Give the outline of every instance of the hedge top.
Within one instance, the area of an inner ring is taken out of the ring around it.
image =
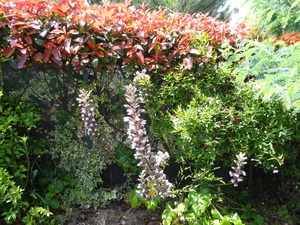
[[[249,30],[243,23],[232,29],[227,23],[211,17],[206,14],[188,14],[174,13],[168,14],[163,8],[154,11],[148,10],[146,5],[140,5],[138,10],[128,2],[122,3],[112,3],[106,2],[99,5],[90,5],[84,0],[62,0],[58,2],[43,0],[22,1],[18,0],[0,0],[0,57],[16,59],[18,68],[22,68],[33,63],[51,63],[57,67],[72,64],[79,69],[83,66],[90,66],[96,69],[105,67],[111,69],[116,63],[120,63],[124,66],[131,68],[136,66],[150,70],[162,68],[172,70],[178,65],[183,63],[185,68],[191,68],[195,60],[205,62],[211,55],[209,53],[221,47],[223,42],[234,45],[249,35]],[[194,44],[204,40],[202,49]]]

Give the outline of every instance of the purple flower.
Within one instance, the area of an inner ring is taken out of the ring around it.
[[[79,98],[75,99],[78,101],[81,112],[81,116],[85,130],[86,134],[91,138],[91,140],[96,148],[100,149],[110,155],[113,154],[110,152],[111,146],[110,148],[110,143],[108,143],[109,137],[102,132],[100,132],[100,131],[100,127],[97,121],[95,110],[95,105],[90,95],[91,93],[84,89],[79,90],[80,94],[79,93]],[[103,130],[102,126],[101,130]]]
[[[128,103],[126,106],[128,117],[124,117],[124,121],[129,123],[128,132],[127,131],[128,136],[131,141],[131,148],[135,149],[134,157],[140,160],[138,166],[143,168],[143,169],[139,176],[139,183],[138,188],[141,195],[147,198],[151,198],[159,196],[164,197],[172,196],[172,189],[173,185],[167,180],[166,176],[163,172],[163,168],[166,164],[169,157],[167,152],[164,153],[160,151],[155,154],[155,153],[151,151],[151,146],[148,139],[145,126],[146,121],[141,118],[141,113],[145,112],[145,110],[140,108],[140,103],[143,103],[143,98],[138,96],[138,91],[136,87],[130,84],[131,85],[126,86],[126,92],[125,96]]]
[[[242,182],[244,177],[245,175],[246,177],[246,172],[242,169],[245,164],[247,164],[248,163],[244,161],[247,160],[247,156],[246,158],[245,153],[240,152],[237,156],[236,154],[237,160],[234,160],[234,161],[236,165],[232,167],[233,171],[230,171],[229,174],[232,178],[231,181],[234,185],[235,187],[238,186],[238,182]]]
[[[80,98],[77,98],[78,103],[81,110],[81,116],[86,132],[86,134],[90,136],[92,141],[95,142],[98,138],[100,136],[100,132],[98,126],[97,120],[96,119],[94,103],[92,99],[90,98],[90,94],[91,93],[86,90],[82,89],[78,91],[80,92],[79,97]]]

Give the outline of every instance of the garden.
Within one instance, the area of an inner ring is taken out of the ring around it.
[[[253,9],[257,14],[244,22],[234,25],[207,14],[197,13],[192,14],[172,11],[161,7],[155,8],[129,1],[91,4],[84,0],[0,0],[0,224],[32,225],[41,224],[58,225],[94,224],[197,225],[257,225],[268,224],[289,225],[300,224],[300,63],[300,0],[269,1],[253,0]]]

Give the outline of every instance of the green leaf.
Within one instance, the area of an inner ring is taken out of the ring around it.
[[[59,193],[63,191],[64,187],[63,183],[61,182],[63,181],[57,181],[55,184],[55,193]]]
[[[55,189],[55,185],[52,183],[47,186],[47,190],[52,193],[56,192],[54,191]]]
[[[99,58],[93,58],[92,61],[92,67],[95,68],[98,66],[99,62]]]
[[[291,10],[292,9],[298,5],[299,4],[300,4],[300,0],[296,0],[296,2],[295,0],[291,6]],[[300,6],[298,6],[298,7],[299,7]]]
[[[60,206],[59,201],[56,199],[51,199],[48,204],[49,204],[50,207],[54,209],[58,209]]]

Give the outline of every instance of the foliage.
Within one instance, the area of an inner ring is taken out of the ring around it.
[[[227,174],[222,176],[226,181],[229,176],[226,166],[233,166],[234,156],[242,151],[249,159],[249,169],[253,163],[258,167],[262,167],[267,171],[271,171],[277,166],[280,172],[285,171],[284,162],[294,165],[298,154],[297,150],[299,122],[298,116],[284,107],[280,101],[265,101],[254,91],[252,83],[241,83],[231,74],[231,70],[226,70],[217,63],[217,58],[211,57],[207,63],[195,65],[189,70],[167,72],[163,74],[149,73],[148,79],[140,79],[139,74],[135,77],[144,95],[146,112],[148,113],[150,125],[148,129],[152,135],[151,140],[159,142],[159,147],[169,152],[172,157],[170,163],[176,162],[191,167],[189,172],[194,175],[201,172],[205,174],[219,166]],[[170,207],[166,217],[175,224],[179,221],[180,214],[191,213],[191,208],[184,211],[179,203],[174,207]],[[259,225],[259,221],[263,221],[263,217],[255,211],[244,220],[254,219]],[[141,200],[132,196],[130,203],[137,206],[141,205]],[[195,178],[196,183],[207,179],[207,175]],[[247,173],[246,180],[251,184],[251,169]],[[189,180],[186,174],[183,180],[185,185]],[[181,185],[182,183],[177,175],[177,184]],[[208,183],[217,182],[214,178]],[[296,175],[298,173],[290,171],[290,174]],[[241,184],[242,188],[248,184]],[[225,212],[224,217],[229,214]],[[295,145],[290,143],[295,141]]]
[[[7,171],[7,170],[1,167],[0,170],[0,186],[1,194],[0,203],[2,216],[5,216],[4,219],[6,223],[10,223],[14,221],[18,218],[19,210],[22,206],[22,203],[20,203],[22,196],[22,194],[24,190],[17,186],[16,185],[12,178]]]
[[[1,155],[0,166],[7,169],[10,174],[14,174],[15,181],[23,188],[26,188],[27,184],[28,184],[32,167],[30,160],[30,154],[35,152],[40,154],[41,149],[44,145],[44,141],[30,137],[30,131],[35,128],[35,124],[40,118],[35,108],[31,106],[26,102],[11,96],[10,97],[5,94],[0,97],[0,112],[1,114],[0,119],[1,123],[0,128],[0,149]]]
[[[253,204],[250,198],[250,192],[247,190],[240,191],[236,190],[225,191],[227,192],[223,195],[226,195],[227,199],[226,204],[227,208],[230,209],[232,208],[237,209],[238,212],[242,221],[246,222],[246,224],[256,225],[261,224],[265,224],[265,219],[263,215],[262,214],[262,209],[259,208],[255,203]]]
[[[277,145],[286,145],[291,138],[297,137],[297,117],[284,109],[279,101],[265,102],[252,91],[250,84],[241,84],[230,74],[222,71],[211,59],[210,64],[199,65],[191,71],[172,72],[166,73],[155,82],[155,74],[152,75],[154,82],[144,85],[149,91],[145,97],[147,109],[151,122],[151,132],[177,162],[184,163],[188,161],[198,169],[203,168],[209,169],[221,162],[225,165],[232,165],[233,157],[241,151],[245,153],[249,158],[262,163],[265,169],[269,169],[272,164],[282,165],[283,155],[288,158],[288,145],[282,148],[277,149]]]
[[[251,7],[253,11],[258,22],[257,22],[256,26],[260,31],[264,31],[268,33],[271,33],[279,37],[283,32],[289,33],[300,32],[299,18],[300,8],[300,0],[279,0],[281,1],[275,0],[270,1],[258,0],[248,0],[248,2],[251,1],[252,7]]]
[[[129,203],[131,208],[137,208],[143,206],[145,206],[147,210],[157,210],[162,202],[163,199],[162,198],[158,196],[155,198],[146,198],[141,195],[137,190],[133,189],[132,191],[128,193],[124,196],[124,200]]]
[[[300,48],[299,42],[294,44],[295,45],[286,46],[284,42],[280,41],[274,43],[270,40],[266,40],[259,42],[252,40],[247,40],[240,44],[237,52],[229,59],[228,64],[238,62],[242,60],[242,63],[237,63],[233,71],[234,74],[237,74],[238,79],[241,81],[247,80],[252,81],[258,86],[257,88],[266,100],[275,99],[280,99],[288,109],[291,108],[297,111],[300,109],[300,91],[299,74],[300,68],[298,62],[300,58],[299,52]]]
[[[181,201],[175,201],[174,204],[168,203],[162,215],[163,223],[164,225],[179,224],[204,225],[213,224],[213,225],[226,224],[242,225],[243,224],[241,220],[237,214],[229,213],[225,208],[218,205],[219,209],[214,202],[221,201],[218,194],[212,194],[209,188],[204,187],[198,188],[193,187],[188,191],[188,195]]]
[[[34,225],[38,223],[49,224],[55,224],[55,220],[49,216],[53,214],[46,208],[40,207],[33,206],[35,207],[30,207],[29,203],[23,200],[24,190],[17,186],[14,180],[13,181],[13,176],[9,175],[8,171],[4,168],[0,167],[0,204],[1,208],[0,212],[6,224],[11,224],[21,218],[23,222],[27,225]],[[26,209],[29,209],[28,212],[25,212]]]
[[[210,16],[220,16],[217,18],[226,19],[227,19],[229,15],[228,9],[229,8],[225,9],[225,6],[228,1],[226,0],[189,0],[191,1],[183,0],[146,0],[148,1],[142,0],[133,0],[132,3],[136,6],[143,3],[148,5],[149,8],[153,10],[160,8],[158,7],[165,8],[171,12],[177,12],[193,14],[194,13],[209,13]],[[125,2],[122,0],[114,0],[114,2]]]
[[[250,168],[254,164],[273,171],[275,165],[281,172],[285,168],[280,166],[285,162],[292,164],[290,173],[296,177],[299,136],[299,116],[286,109],[278,100],[278,92],[270,89],[265,92],[276,98],[266,101],[257,93],[253,82],[240,83],[237,77],[244,81],[255,79],[257,83],[260,78],[272,86],[275,78],[276,87],[293,88],[287,91],[292,107],[298,108],[297,64],[298,52],[297,36],[287,45],[280,41],[248,41],[238,44],[248,35],[249,29],[243,25],[231,30],[228,24],[206,15],[196,14],[169,13],[161,9],[150,11],[143,4],[138,9],[126,3],[102,3],[98,6],[91,6],[82,0],[42,1],[10,1],[0,0],[0,57],[9,59],[12,64],[21,69],[34,63],[50,63],[58,67],[69,66],[81,70],[85,83],[93,80],[98,100],[110,109],[119,118],[101,115],[95,119],[96,111],[106,112],[100,107],[90,108],[90,102],[81,102],[82,113],[89,111],[83,118],[88,124],[83,124],[63,112],[59,115],[64,122],[48,135],[50,152],[58,166],[49,170],[49,175],[39,180],[39,185],[47,188],[42,194],[34,190],[24,192],[26,198],[34,198],[36,207],[29,208],[29,203],[21,198],[30,179],[35,180],[39,171],[33,168],[35,152],[44,146],[44,142],[32,138],[30,133],[39,117],[35,110],[26,103],[1,98],[0,133],[1,166],[6,169],[4,188],[20,203],[10,205],[11,209],[4,209],[12,219],[18,213],[24,214],[23,222],[30,224],[37,220],[47,219],[47,207],[67,210],[76,205],[87,208],[107,205],[111,200],[120,200],[129,188],[130,176],[139,172],[138,166],[145,162],[133,160],[134,151],[128,147],[125,139],[129,136],[140,144],[149,144],[160,153],[168,152],[170,156],[169,165],[182,165],[174,180],[175,193],[189,192],[173,204],[169,203],[163,213],[164,224],[242,224],[242,220],[254,219],[258,223],[263,222],[262,216],[251,213],[241,212],[240,217],[229,209],[223,207],[223,197],[220,187],[215,194],[215,187],[223,180],[217,178],[216,167],[225,171],[224,180],[229,178],[228,167],[233,166],[235,157],[238,153],[246,159]],[[139,118],[141,112],[130,106],[126,106],[131,116],[127,121],[140,120],[122,139],[109,159],[103,155],[99,145],[92,144],[90,139],[97,140],[91,131],[87,137],[83,126],[96,134],[100,130],[105,133],[105,140],[120,135],[122,122],[117,121],[119,127],[112,131],[107,125],[118,120],[123,112],[119,107],[125,99],[121,97],[124,86],[138,80],[135,85],[142,91],[146,110],[145,121]],[[156,209],[161,202],[161,198],[145,198],[132,189],[125,198],[133,208],[144,204],[149,209]],[[117,187],[103,181],[108,169],[114,163],[128,174],[128,181]],[[166,166],[165,156],[160,163],[150,170]],[[151,163],[157,155],[143,152],[142,156],[150,156]],[[139,73],[143,68],[147,78],[139,80]],[[91,70],[95,72],[92,80],[88,80]],[[236,173],[245,175],[244,171],[235,169]],[[222,63],[227,60],[231,54],[226,68]],[[156,192],[150,192],[149,196],[157,196]],[[147,141],[141,136],[147,132]],[[20,212],[24,206],[28,213]],[[96,119],[100,128],[95,129]],[[246,177],[251,185],[252,177]],[[12,181],[11,173],[17,174]],[[116,78],[120,74],[124,76],[120,79]],[[38,205],[48,206],[41,209]],[[241,184],[240,189],[248,185]],[[283,214],[288,215],[283,207]]]
[[[82,140],[84,135],[81,129],[77,130],[78,123],[70,119],[65,125],[58,127],[53,134],[54,138],[51,142],[51,147],[50,151],[54,158],[58,158],[59,162],[58,166],[62,171],[66,171],[72,174],[73,179],[71,187],[66,188],[60,197],[61,207],[67,210],[78,204],[79,205],[84,208],[91,206],[95,207],[107,205],[111,200],[116,200],[122,198],[122,187],[103,187],[103,181],[102,176],[108,165],[113,162],[104,155],[96,148],[89,148],[85,140]]]
[[[21,219],[27,224],[36,224],[36,221],[48,223],[53,223],[54,221],[49,217],[51,214],[45,204],[41,207],[37,206],[31,207],[30,203],[34,201],[28,196],[32,190],[29,184],[34,180],[39,170],[34,169],[34,163],[37,158],[33,157],[38,153],[41,153],[41,150],[44,145],[44,140],[34,138],[30,133],[35,127],[36,122],[40,119],[36,108],[32,107],[29,103],[14,97],[5,95],[0,96],[0,119],[1,123],[0,130],[0,148],[1,158],[0,165],[1,175],[1,180],[0,184],[1,188],[1,192],[0,211],[6,223],[10,224],[16,220]]]
[[[218,47],[220,43],[227,42],[234,44],[238,42],[248,34],[248,30],[240,26],[232,30],[226,23],[202,14],[193,15],[176,13],[168,14],[163,10],[150,11],[144,7],[137,9],[124,3],[103,3],[98,6],[91,6],[82,0],[63,0],[59,2],[37,1],[0,1],[0,9],[1,21],[0,26],[3,39],[1,43],[1,57],[12,58],[17,61],[17,66],[21,68],[32,63],[50,63],[58,67],[71,64],[78,68],[88,66],[97,70],[102,68],[109,69],[118,64],[128,71],[136,67],[165,70],[166,68],[170,70],[183,61],[189,61],[191,56],[197,61],[205,60],[206,56],[198,55],[191,46],[194,40],[195,35],[207,36],[212,46]]]

